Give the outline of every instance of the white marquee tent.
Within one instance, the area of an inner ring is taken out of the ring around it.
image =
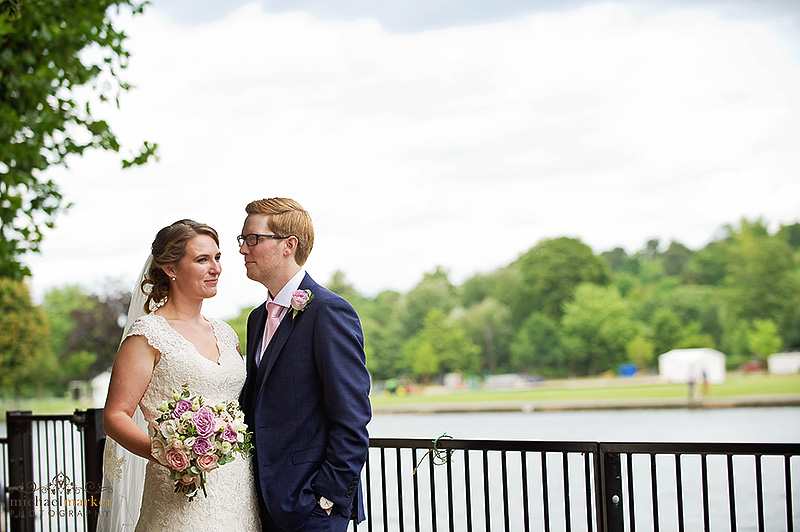
[[[659,374],[662,380],[677,383],[687,383],[692,379],[698,383],[702,383],[704,374],[709,384],[718,384],[725,381],[725,354],[710,348],[692,348],[690,349],[675,349],[659,356]]]
[[[788,352],[786,353],[779,353],[769,356],[768,361],[768,369],[770,374],[794,374],[800,372],[800,352]]]

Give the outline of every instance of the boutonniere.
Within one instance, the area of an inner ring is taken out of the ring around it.
[[[307,290],[297,290],[292,293],[291,299],[291,303],[292,319],[300,312],[304,311],[313,299],[315,297],[310,290],[306,289]]]

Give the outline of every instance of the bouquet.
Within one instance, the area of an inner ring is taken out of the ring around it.
[[[156,421],[155,431],[151,438],[151,452],[153,457],[171,470],[170,478],[176,481],[175,492],[184,493],[191,501],[201,489],[206,497],[206,473],[234,460],[234,452],[248,458],[252,448],[251,439],[252,433],[247,430],[243,414],[235,401],[209,405],[202,396],[192,395],[185,383],[181,390],[173,389],[173,400],[163,402],[158,409],[162,414]]]

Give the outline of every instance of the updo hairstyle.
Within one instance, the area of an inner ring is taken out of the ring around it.
[[[151,246],[152,256],[152,263],[141,284],[141,289],[147,296],[144,306],[144,311],[148,314],[164,304],[169,296],[170,284],[170,277],[164,272],[163,267],[168,266],[174,266],[185,256],[187,244],[191,239],[198,235],[206,235],[210,237],[219,245],[219,238],[217,232],[210,226],[187,219],[183,219],[161,229],[157,234]]]

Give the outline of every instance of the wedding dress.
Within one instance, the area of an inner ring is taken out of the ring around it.
[[[260,529],[252,461],[237,455],[235,460],[206,474],[207,497],[200,491],[191,502],[185,494],[174,492],[175,480],[169,480],[169,470],[153,461],[147,462],[140,515],[135,532],[220,530],[249,532]],[[166,400],[172,400],[173,388],[180,389],[183,384],[187,384],[192,395],[200,395],[213,404],[225,401],[237,401],[245,379],[245,361],[237,350],[238,340],[234,331],[225,322],[206,318],[212,324],[220,355],[219,364],[202,356],[193,344],[172,328],[164,317],[154,314],[150,314],[137,318],[127,335],[142,335],[161,355],[139,405],[149,425],[162,413],[156,409]]]

